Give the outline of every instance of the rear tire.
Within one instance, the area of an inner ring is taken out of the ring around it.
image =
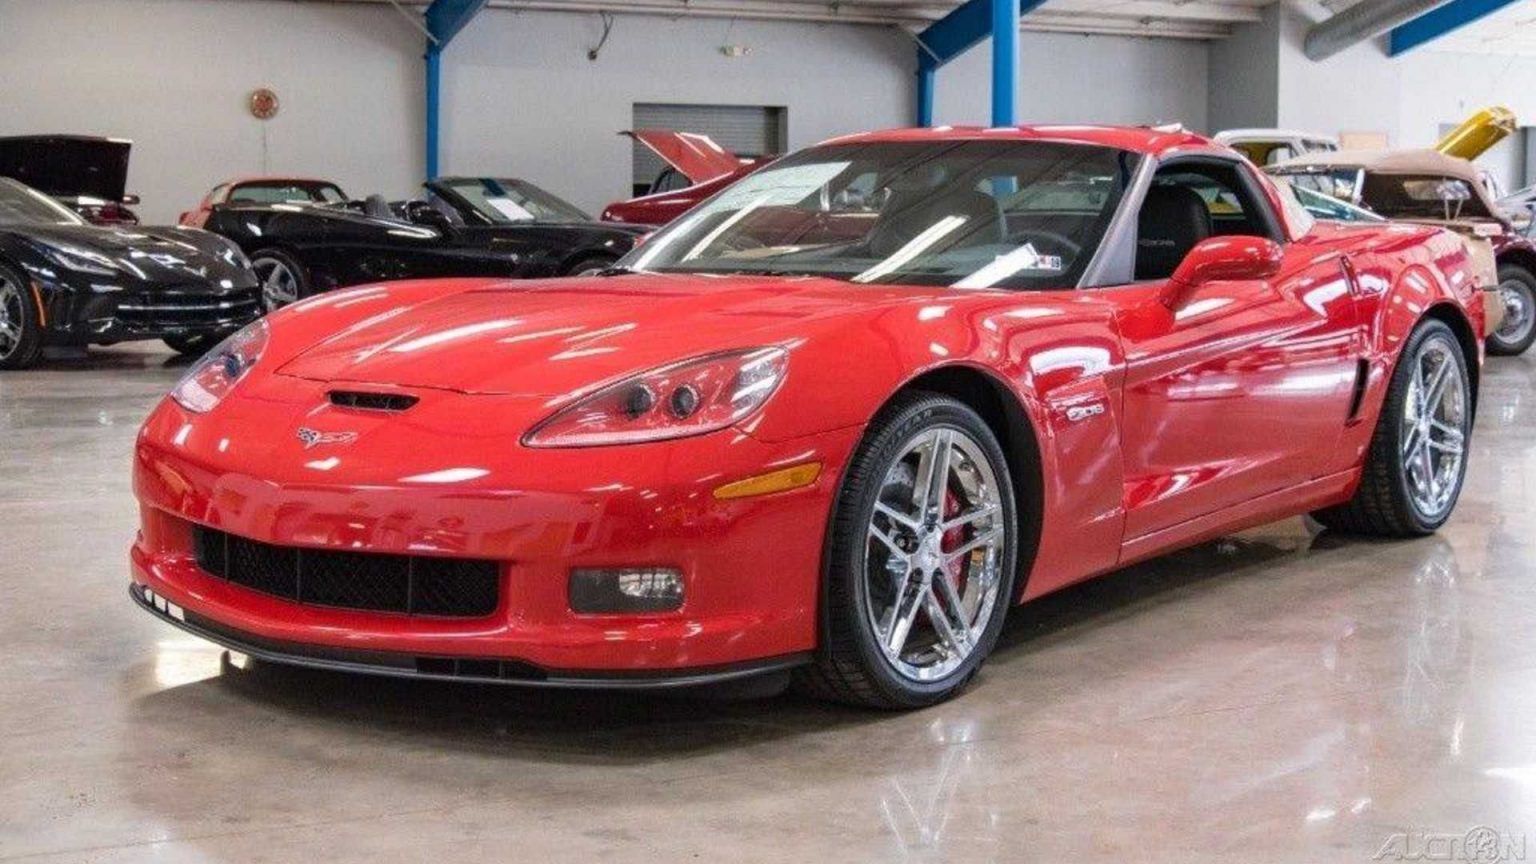
[[[1536,276],[1520,266],[1511,264],[1500,266],[1498,272],[1500,296],[1505,306],[1505,319],[1497,331],[1488,335],[1486,345],[1489,354],[1500,356],[1515,356],[1524,353],[1536,340]]]
[[[251,256],[251,265],[258,278],[261,287],[263,307],[268,313],[311,295],[312,291],[306,269],[289,254],[279,249],[272,248],[260,250]]]
[[[992,431],[975,411],[950,397],[929,393],[902,395],[874,420],[850,463],[834,508],[823,579],[821,641],[813,664],[796,670],[792,679],[797,689],[817,697],[875,709],[914,709],[949,699],[972,679],[995,643],[1012,597],[1018,545],[1014,494],[1004,453]],[[945,469],[940,480],[929,468],[938,464]]]
[[[0,370],[18,370],[34,366],[43,355],[43,328],[35,297],[27,280],[9,266],[0,264]]]
[[[563,275],[570,277],[585,277],[594,276],[613,265],[617,259],[606,256],[590,256],[578,260],[566,269]]]
[[[1341,532],[1397,538],[1423,536],[1434,532],[1449,518],[1458,500],[1465,474],[1472,415],[1470,380],[1461,346],[1449,326],[1438,320],[1425,320],[1412,333],[1398,361],[1365,460],[1359,487],[1349,502],[1311,514],[1324,526]]]

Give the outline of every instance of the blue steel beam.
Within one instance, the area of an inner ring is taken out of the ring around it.
[[[1395,28],[1389,34],[1389,55],[1394,57],[1438,38],[1456,29],[1479,19],[1515,1],[1513,0],[1453,0],[1445,5],[1438,7]]]
[[[440,51],[447,44],[487,5],[487,0],[433,0],[425,14],[425,24]]]
[[[998,75],[1008,74],[1008,91],[1016,94],[1018,71],[1018,24],[1023,15],[1040,6],[1045,0],[1017,0],[1016,4],[994,0],[969,0],[918,34],[918,116],[920,125],[931,125],[933,114],[933,76],[937,69],[999,32],[999,26],[1008,30],[1008,35],[994,55],[993,121],[995,125],[1013,125],[1013,96],[998,93]],[[1007,96],[1007,112],[999,112],[1001,98]],[[1011,72],[999,68],[999,61],[1011,64]],[[1011,28],[1004,20],[1011,19]]]
[[[441,74],[442,52],[453,38],[485,7],[487,0],[433,0],[424,15],[425,24],[430,37],[425,51],[425,154],[427,179],[435,179],[439,174],[440,138]]]

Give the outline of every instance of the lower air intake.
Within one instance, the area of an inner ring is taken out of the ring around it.
[[[484,617],[497,610],[500,600],[500,567],[497,561],[395,555],[276,546],[199,526],[194,531],[194,548],[198,566],[209,574],[250,589],[300,603],[339,608],[440,617]]]

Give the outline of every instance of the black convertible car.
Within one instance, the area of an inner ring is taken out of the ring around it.
[[[181,353],[200,353],[261,314],[259,285],[242,252],[226,239],[192,228],[96,227],[54,199],[12,179],[0,178],[0,369],[20,369],[37,362],[46,344],[84,345],[159,338]]]
[[[423,197],[393,204],[379,196],[335,204],[214,204],[204,227],[235,241],[249,256],[260,280],[265,304],[270,310],[315,293],[362,283],[409,278],[493,276],[528,278],[586,274],[603,270],[629,251],[646,228],[597,222],[576,207],[527,182],[513,179],[451,177],[425,183]]]

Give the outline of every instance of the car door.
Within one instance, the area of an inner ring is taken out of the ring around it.
[[[1118,290],[1132,292],[1120,306],[1126,369],[1122,400],[1127,542],[1303,482],[1322,471],[1346,423],[1359,372],[1361,349],[1353,299],[1340,260],[1288,242],[1273,203],[1246,165],[1213,156],[1166,161],[1156,173],[1139,209],[1136,284]],[[1169,310],[1157,298],[1188,249],[1206,237],[1256,233],[1281,243],[1285,253],[1280,271],[1271,279],[1211,282],[1187,293]]]

